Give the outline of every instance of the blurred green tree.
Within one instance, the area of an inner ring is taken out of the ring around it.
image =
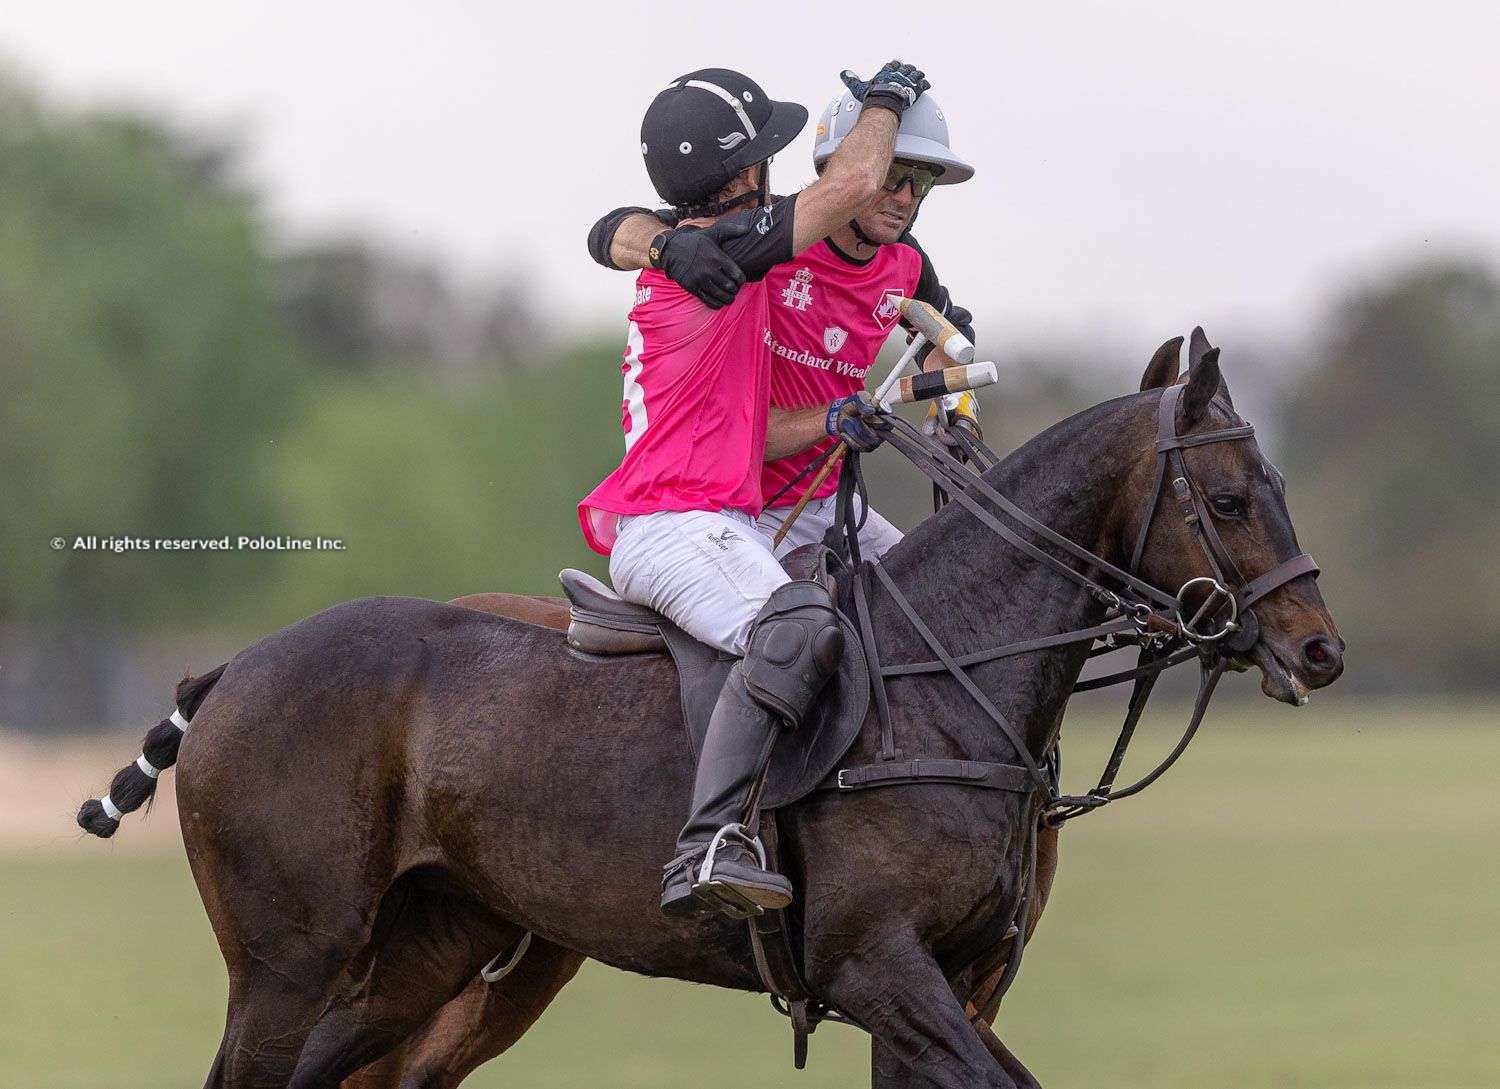
[[[1442,686],[1463,691],[1495,687],[1494,648],[1500,644],[1500,574],[1488,549],[1500,538],[1500,423],[1500,280],[1478,263],[1426,263],[1348,296],[1337,309],[1329,336],[1314,365],[1283,404],[1283,441],[1298,527],[1326,567],[1322,585],[1350,645],[1350,661],[1363,685],[1391,690]]]
[[[483,590],[557,594],[556,572],[563,566],[583,566],[603,575],[605,562],[586,548],[577,524],[576,503],[619,461],[620,431],[604,424],[619,411],[619,342],[585,341],[541,367],[521,369],[458,392],[423,375],[392,370],[367,380],[344,379],[314,389],[298,427],[275,447],[267,462],[288,533],[342,538],[346,552],[285,553],[275,559],[275,595],[237,602],[235,619],[273,628],[336,602],[378,593],[446,598]]]
[[[217,579],[247,577],[244,564],[177,554],[171,564],[150,563],[150,557],[49,549],[49,538],[85,535],[192,536],[234,533],[275,522],[252,451],[276,437],[292,405],[296,371],[288,339],[275,318],[273,270],[262,249],[263,230],[253,200],[232,182],[233,149],[194,141],[141,116],[40,110],[12,86],[0,110],[0,474],[6,482],[0,525],[0,616],[141,621],[188,613]]]

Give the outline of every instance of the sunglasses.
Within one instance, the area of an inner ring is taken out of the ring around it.
[[[898,192],[909,180],[912,185],[913,196],[918,199],[925,197],[935,184],[937,179],[943,172],[943,167],[899,161],[893,161],[888,168],[883,184],[885,191]]]

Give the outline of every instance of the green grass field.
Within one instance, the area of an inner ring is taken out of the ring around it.
[[[1491,1089],[1499,1084],[1500,840],[1500,712],[1337,709],[1295,713],[1271,706],[1215,716],[1180,766],[1149,793],[1068,828],[1055,895],[1000,1022],[1001,1035],[1049,1087],[1316,1087],[1320,1089]],[[222,1029],[224,978],[217,950],[180,855],[132,853],[90,840],[69,849],[9,849],[0,864],[0,1089],[200,1086]],[[789,1032],[763,999],[635,977],[590,965],[515,1050],[475,1075],[468,1085],[537,1089],[583,1086],[697,1087],[710,1071],[717,1085],[853,1086],[867,1083],[867,1040],[857,1031],[826,1025],[814,1038],[808,1071],[791,1070]],[[1067,763],[1075,787],[1108,745],[1101,732],[1072,728]],[[1141,740],[1141,758],[1168,742],[1155,728]]]

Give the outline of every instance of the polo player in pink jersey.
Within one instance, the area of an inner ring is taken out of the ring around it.
[[[931,95],[925,95],[902,115],[893,162],[878,196],[826,238],[766,274],[770,316],[768,336],[773,355],[770,376],[770,428],[761,485],[767,506],[758,520],[758,529],[770,541],[787,517],[809,478],[807,471],[832,445],[844,406],[866,388],[867,375],[900,316],[895,299],[913,296],[937,308],[974,340],[968,312],[952,304],[929,259],[908,230],[924,197],[935,184],[956,184],[973,176],[973,168],[950,149],[946,116]],[[589,236],[594,259],[609,267],[646,267],[651,237],[675,218],[671,212],[624,207],[602,218]],[[706,234],[666,272],[711,306],[734,294],[720,288],[720,277],[735,281],[738,270]],[[838,472],[826,479],[778,548],[778,555],[822,538],[834,519]],[[820,172],[857,121],[862,104],[847,90],[830,103],[819,120],[813,160]],[[872,509],[859,529],[862,553],[878,558],[902,538],[900,530]],[[974,418],[973,396],[965,395],[947,406]],[[855,446],[871,450],[880,437],[869,433]],[[947,361],[939,355],[927,359],[932,367]]]
[[[790,882],[760,865],[754,841],[744,826],[776,736],[783,725],[797,725],[839,662],[843,639],[831,601],[819,583],[789,579],[754,526],[762,505],[761,475],[769,417],[768,271],[813,245],[869,203],[889,168],[899,117],[928,87],[921,71],[893,61],[867,83],[845,76],[864,102],[860,117],[816,183],[791,198],[769,199],[767,159],[790,143],[808,119],[803,107],[770,100],[756,83],[729,69],[702,69],[677,79],[651,103],[642,125],[642,153],[654,188],[677,211],[679,226],[656,235],[648,248],[653,266],[666,265],[704,240],[724,214],[745,204],[757,206],[750,219],[718,234],[718,241],[744,278],[731,304],[712,310],[654,266],[639,275],[623,354],[625,459],[579,506],[580,525],[590,546],[610,557],[610,576],[621,597],[652,607],[698,639],[739,656],[713,712],[697,765],[691,814],[663,876],[662,910],[682,916],[710,907],[736,915],[791,903]],[[853,404],[840,418],[853,427],[869,410]]]

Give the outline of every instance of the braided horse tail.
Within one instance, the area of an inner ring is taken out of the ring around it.
[[[141,756],[116,773],[104,798],[85,800],[77,815],[77,824],[87,832],[101,838],[109,838],[117,831],[124,814],[135,811],[153,797],[160,773],[176,763],[181,741],[189,727],[191,718],[226,669],[226,663],[198,677],[186,677],[177,685],[174,711],[150,730],[143,741]]]

